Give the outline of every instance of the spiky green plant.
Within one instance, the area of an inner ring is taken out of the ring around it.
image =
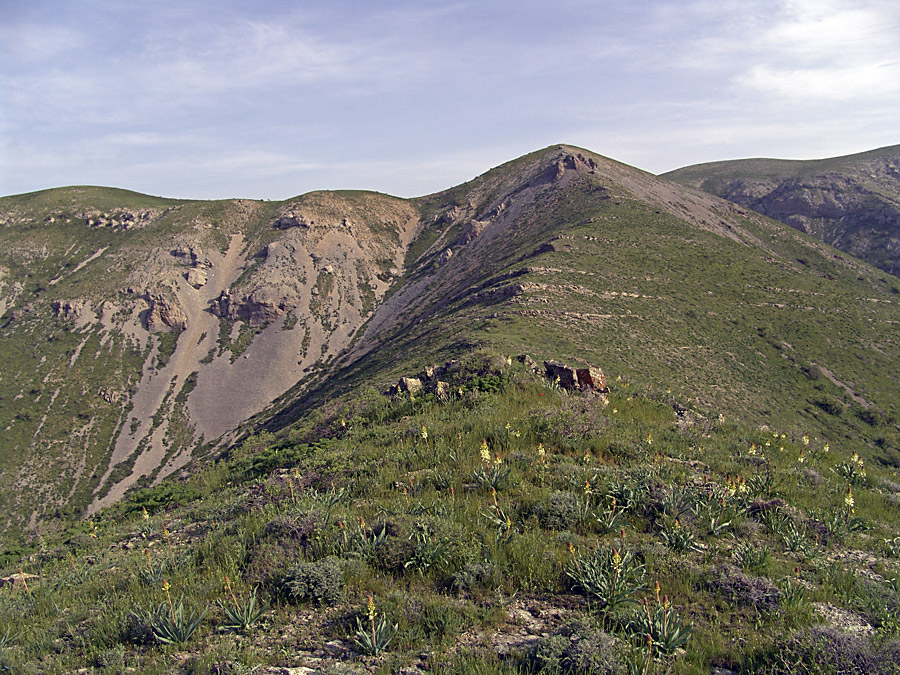
[[[246,602],[241,603],[237,599],[231,587],[230,580],[226,574],[225,579],[225,585],[231,601],[230,603],[219,600],[218,604],[223,611],[226,620],[222,627],[230,630],[245,631],[258,621],[268,609],[269,603],[258,601],[258,587],[254,587]]]
[[[579,557],[574,547],[570,545],[571,559],[567,565],[565,572],[602,613],[608,613],[631,601],[634,596],[645,588],[643,581],[645,570],[644,565],[638,561],[633,552],[629,551],[621,553],[615,548],[608,550],[598,550],[585,557]]]
[[[373,597],[369,595],[367,606],[367,625],[363,624],[359,617],[356,618],[357,626],[357,632],[352,638],[361,653],[369,655],[377,655],[387,649],[399,630],[398,624],[389,625],[385,613],[376,621],[376,610]]]
[[[204,608],[201,612],[192,611],[186,615],[182,596],[176,604],[171,599],[168,582],[163,582],[163,588],[168,599],[155,609],[145,610],[139,607],[131,613],[150,629],[155,639],[162,643],[167,644],[184,645],[196,631],[208,612],[208,608]]]
[[[660,588],[658,582],[655,587],[656,593],[656,599],[655,606],[651,608],[649,601],[645,599],[642,607],[635,614],[634,618],[628,625],[627,630],[642,641],[646,641],[647,647],[662,655],[668,655],[685,646],[690,639],[693,631],[693,624],[683,625],[681,616],[672,605],[667,595],[660,599]]]

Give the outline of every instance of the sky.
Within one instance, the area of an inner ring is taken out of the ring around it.
[[[654,173],[700,162],[749,157],[808,159],[843,155],[900,143],[900,3],[896,0],[496,0],[254,0],[0,0],[0,196],[75,184],[114,186],[167,197],[283,199],[317,189],[369,189],[408,198],[454,186],[518,156],[557,143],[573,144]]]

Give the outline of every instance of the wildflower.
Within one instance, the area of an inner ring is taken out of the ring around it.
[[[544,464],[546,457],[546,452],[544,448],[542,443],[539,443],[537,447],[537,453],[542,464],[543,462]]]
[[[769,447],[771,446],[771,442],[767,440],[765,444],[765,447]]]
[[[584,491],[584,495],[588,495],[592,494],[592,490],[591,485],[589,480],[585,480]]]
[[[827,453],[830,449],[830,447],[828,443],[826,443],[823,448],[823,452]]]
[[[506,356],[506,362],[508,366],[511,366],[512,364],[512,360],[511,356]]]
[[[428,432],[425,424],[423,423],[421,426],[421,430],[420,434],[422,439],[427,441],[428,437]]]
[[[368,619],[373,620],[375,616],[375,605],[374,600],[372,595],[368,595],[367,610]]]
[[[613,411],[614,415],[615,414],[618,412],[617,408],[614,408]]]
[[[511,425],[509,421],[506,422],[505,429],[506,433],[509,434],[511,433]]]
[[[648,432],[646,441],[648,445],[652,445],[652,434]]]
[[[802,449],[801,448],[800,454],[798,458],[798,463],[803,464],[805,461],[805,457]]]
[[[621,564],[622,560],[621,556],[616,548],[613,548],[613,553],[612,560],[614,568],[618,570]]]
[[[848,509],[852,509],[855,505],[855,501],[852,492],[852,487],[848,486],[847,493],[845,497],[844,502]]]
[[[860,458],[857,452],[854,451],[854,452],[851,458],[851,462],[859,464],[861,462]]]
[[[805,433],[802,437],[801,440],[804,446],[809,446],[810,439],[808,434]]]
[[[499,455],[500,454],[495,453],[494,458],[494,464],[495,466],[499,466],[502,464],[502,460]]]
[[[143,505],[142,508],[142,518],[146,521],[148,521],[150,517],[145,507]]]
[[[486,439],[483,438],[480,450],[480,455],[483,463],[489,464],[491,459]]]

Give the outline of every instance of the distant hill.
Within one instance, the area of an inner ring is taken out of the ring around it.
[[[560,145],[529,154],[443,192],[410,201],[370,192],[315,192],[282,202],[169,200],[102,188],[66,188],[0,199],[0,470],[0,528],[15,533],[102,508],[136,488],[192,471],[251,430],[287,433],[342,398],[385,389],[400,376],[480,349],[599,365],[614,377],[668,389],[693,405],[699,414],[825,437],[887,465],[900,464],[896,383],[900,377],[900,280],[748,209],[578,148]]]
[[[685,167],[662,175],[681,184],[699,188],[757,211],[807,233],[895,275],[900,274],[900,144],[867,152],[828,159],[804,161],[768,159],[753,159],[713,162]]]

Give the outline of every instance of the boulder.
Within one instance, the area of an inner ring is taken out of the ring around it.
[[[558,381],[560,387],[566,389],[574,389],[578,387],[578,378],[576,370],[560,362],[554,361],[543,361],[547,376],[552,381]]]
[[[420,379],[416,378],[401,377],[398,382],[397,389],[400,392],[414,394],[422,390],[423,384]]]
[[[577,378],[580,387],[582,391],[592,391],[602,393],[606,393],[608,389],[605,376],[602,370],[599,368],[589,366],[589,367],[576,370]]]
[[[144,322],[149,332],[180,331],[187,327],[187,317],[183,311],[178,305],[161,295],[148,293],[146,299],[150,306],[144,317]]]
[[[535,373],[539,373],[540,369],[537,363],[533,358],[526,354],[523,354],[516,357],[518,361],[524,365],[530,370]]]
[[[185,275],[187,282],[192,286],[196,288],[200,288],[206,284],[208,280],[208,274],[205,269],[199,268],[191,268]]]

